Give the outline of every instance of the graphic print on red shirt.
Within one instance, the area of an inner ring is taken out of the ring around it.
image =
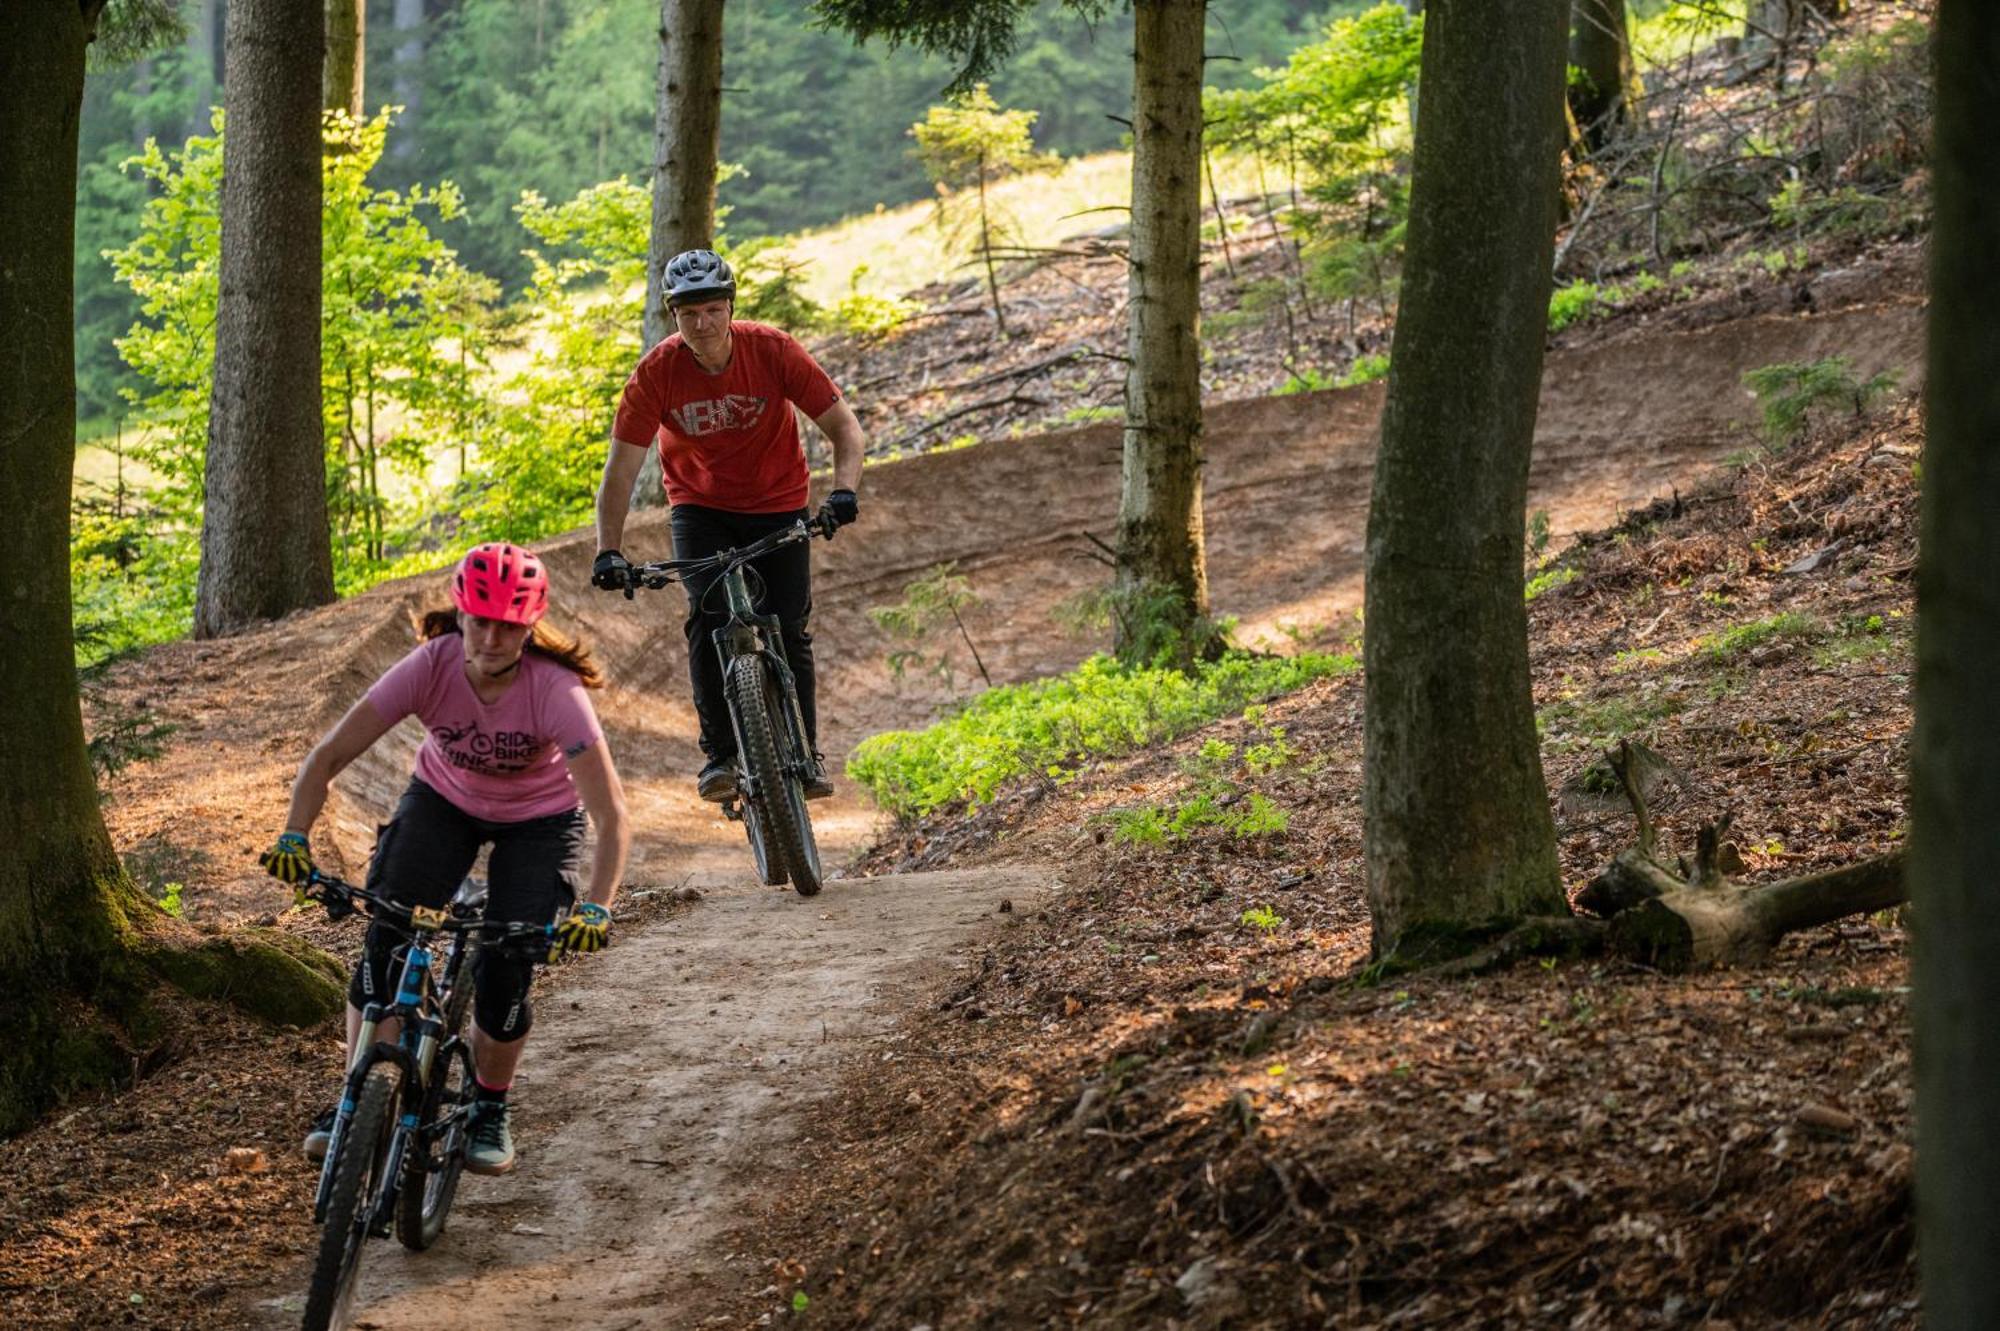
[[[627,381],[614,423],[613,437],[630,445],[650,444],[656,436],[661,452],[663,478],[669,501],[743,513],[777,513],[805,507],[808,495],[808,472],[791,404],[817,419],[841,397],[838,388],[797,341],[781,330],[753,322],[734,321],[730,364],[720,375],[705,372],[678,333],[667,338],[644,356]]]

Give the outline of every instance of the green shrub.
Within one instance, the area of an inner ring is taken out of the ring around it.
[[[1122,664],[1107,655],[1093,656],[1069,673],[1051,679],[994,688],[977,695],[960,710],[922,731],[892,731],[865,739],[850,759],[847,770],[889,811],[903,817],[920,816],[959,799],[975,804],[991,800],[1004,781],[1032,773],[1062,779],[1087,761],[1173,738],[1258,699],[1294,690],[1315,679],[1350,672],[1358,667],[1353,657],[1309,654],[1291,658],[1264,658],[1231,651],[1216,661],[1179,669]]]
[[[1546,570],[1529,579],[1524,588],[1524,599],[1531,602],[1546,592],[1574,581],[1580,575],[1575,567],[1564,566]]]
[[[1740,378],[1758,400],[1764,434],[1772,447],[1783,447],[1799,436],[1815,413],[1835,409],[1850,410],[1858,419],[1873,403],[1897,384],[1895,372],[1886,370],[1864,381],[1857,379],[1846,357],[1835,356],[1812,362],[1778,363],[1745,372]]]
[[[1556,290],[1550,298],[1548,317],[1548,331],[1557,332],[1598,312],[1603,300],[1602,294],[1595,283],[1579,280]]]
[[[1355,360],[1347,373],[1337,381],[1337,387],[1354,387],[1386,378],[1390,367],[1390,357],[1385,353],[1361,355]]]
[[[1818,622],[1806,615],[1796,612],[1782,612],[1767,618],[1731,627],[1716,637],[1702,640],[1701,649],[1711,660],[1727,662],[1759,647],[1778,641],[1808,641],[1820,637],[1823,631]]]
[[[1335,387],[1339,382],[1331,376],[1313,367],[1308,367],[1302,371],[1290,371],[1286,381],[1275,390],[1277,395],[1292,395]]]

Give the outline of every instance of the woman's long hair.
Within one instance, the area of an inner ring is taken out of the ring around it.
[[[604,675],[588,647],[541,621],[534,624],[524,650],[548,659],[575,673],[586,688],[603,688],[605,683]],[[447,635],[459,635],[461,630],[456,609],[441,609],[425,612],[418,624],[419,637],[426,641]]]

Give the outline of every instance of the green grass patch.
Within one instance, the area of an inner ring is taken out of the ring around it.
[[[1005,781],[1034,773],[1064,779],[1085,762],[1175,738],[1257,700],[1292,691],[1318,678],[1349,673],[1359,667],[1353,656],[1313,654],[1278,659],[1234,653],[1184,671],[1161,667],[1124,665],[1105,655],[1094,656],[1061,677],[985,690],[952,714],[923,730],[885,732],[861,743],[846,768],[889,811],[901,817],[918,817],[960,799],[976,805],[990,800]]]
[[[1785,641],[1806,642],[1823,636],[1823,630],[1817,620],[1797,612],[1782,612],[1767,618],[1735,626],[1714,637],[1697,640],[1701,651],[1712,661],[1728,662],[1762,646]]]
[[[1562,566],[1545,570],[1528,579],[1524,589],[1525,601],[1532,602],[1545,593],[1574,581],[1580,574],[1575,567]]]
[[[1567,739],[1578,739],[1593,747],[1602,747],[1646,728],[1683,710],[1686,701],[1674,693],[1657,692],[1637,695],[1618,694],[1597,698],[1569,697],[1540,708],[1537,717],[1538,728],[1546,735]]]

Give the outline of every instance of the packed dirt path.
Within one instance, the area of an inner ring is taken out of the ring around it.
[[[613,681],[598,701],[639,831],[626,881],[635,892],[697,886],[705,895],[683,914],[617,930],[616,946],[546,991],[520,1083],[522,1170],[510,1180],[468,1182],[445,1240],[421,1257],[375,1244],[364,1277],[364,1323],[380,1327],[489,1325],[509,1312],[558,1328],[700,1325],[699,1300],[674,1306],[675,1283],[724,1259],[711,1245],[760,1171],[809,1125],[816,1091],[982,928],[1003,927],[1002,898],[1025,910],[1048,885],[1029,875],[955,874],[833,881],[816,901],[751,885],[742,831],[693,797],[694,750],[677,592],[630,602],[585,590],[594,542],[585,531],[543,547],[558,588],[554,620],[593,643]],[[893,680],[884,660],[893,645],[865,614],[942,561],[954,561],[981,599],[965,620],[996,683],[1067,669],[1097,645],[1056,628],[1061,603],[1108,580],[1091,540],[1112,537],[1118,501],[1119,427],[1103,425],[872,467],[864,484],[862,525],[814,551],[824,746],[836,767],[867,734],[924,722],[951,694],[939,678]],[[115,692],[181,727],[165,755],[119,779],[107,815],[121,850],[178,865],[191,918],[221,924],[270,916],[274,895],[252,858],[279,826],[291,775],[310,741],[411,645],[408,611],[445,604],[442,575],[405,580],[227,642],[170,644],[115,669]],[[1922,361],[1922,302],[1900,287],[1804,317],[1761,316],[1682,331],[1635,330],[1548,358],[1529,500],[1560,534],[1600,525],[1750,446],[1754,406],[1738,382],[1745,368],[1845,354],[1863,376],[1890,367],[1914,388]],[[1247,641],[1343,640],[1359,601],[1365,521],[1381,386],[1209,406],[1206,507],[1210,580],[1217,612],[1239,616]],[[360,873],[373,830],[404,783],[419,731],[409,723],[343,776],[314,847],[338,872]],[[814,809],[829,865],[866,843],[877,816],[845,781],[839,797]],[[242,1299],[247,1321],[286,1326],[306,1281],[300,1268]],[[636,559],[665,554],[664,514],[635,520],[624,548]],[[343,930],[324,941],[352,947],[359,934]]]
[[[601,1329],[697,1325],[698,1310],[663,1308],[662,1293],[714,1260],[711,1239],[739,1214],[752,1186],[796,1138],[812,1135],[814,1096],[840,1063],[859,1054],[894,1059],[896,1050],[870,1046],[914,988],[950,966],[953,948],[986,927],[1034,907],[1044,880],[1018,871],[983,870],[838,881],[809,901],[785,889],[713,884],[691,912],[622,940],[574,984],[547,996],[517,1092],[520,1169],[504,1179],[465,1178],[445,1236],[429,1253],[409,1254],[390,1241],[370,1244],[361,1277],[355,1326],[448,1328],[505,1325]],[[304,1268],[286,1291],[264,1296],[256,1325],[296,1326]]]

